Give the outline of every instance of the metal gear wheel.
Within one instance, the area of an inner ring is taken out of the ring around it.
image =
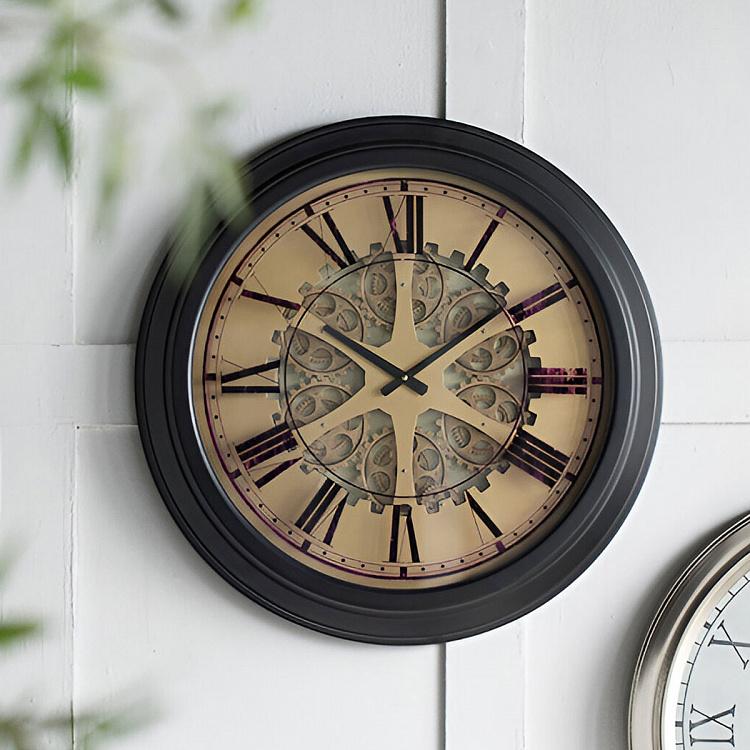
[[[503,446],[475,427],[430,407],[418,417],[413,444],[414,498],[430,512],[437,512],[445,500],[464,503],[466,489],[486,490],[490,472],[508,469],[502,455]],[[439,346],[501,306],[505,307],[508,288],[502,281],[490,286],[487,267],[479,265],[467,272],[463,253],[455,251],[446,259],[435,244],[428,243],[413,260],[411,300],[417,338],[427,346]],[[393,255],[374,243],[368,255],[346,269],[320,268],[321,282],[301,286],[302,309],[353,339],[377,347],[387,342],[392,334],[396,305],[396,278]],[[390,416],[377,408],[330,429],[307,447],[300,465],[305,472],[318,471],[347,489],[349,504],[368,499],[374,513],[394,502],[397,466],[396,443]],[[294,429],[330,414],[364,386],[364,371],[343,352],[320,338],[296,328],[297,309],[284,312],[291,325],[284,331],[275,331],[273,340],[280,347],[280,390],[283,413],[273,417]],[[445,369],[444,382],[447,389],[484,416],[496,422],[517,425],[534,423],[526,387],[526,372],[541,363],[528,352],[535,339],[534,333],[515,325],[467,350]]]

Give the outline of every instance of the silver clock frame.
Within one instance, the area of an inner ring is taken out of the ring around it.
[[[677,580],[664,600],[652,622],[638,658],[630,696],[628,733],[630,750],[673,750],[664,744],[663,717],[670,686],[670,673],[682,650],[688,650],[694,639],[685,637],[690,628],[705,621],[707,612],[725,595],[739,568],[750,568],[750,514],[734,523],[710,543],[689,565]]]

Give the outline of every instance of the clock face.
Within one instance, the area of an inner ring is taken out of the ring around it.
[[[747,673],[750,661],[750,518],[746,517],[722,533],[688,567],[668,595],[652,625],[639,659],[633,686],[630,711],[631,750],[683,750],[687,748],[744,748],[750,746],[750,694],[747,688]]]
[[[612,372],[607,334],[594,293],[572,261],[568,250],[539,217],[480,185],[443,175],[403,170],[356,173],[315,187],[283,204],[239,243],[209,291],[193,350],[193,405],[205,454],[231,502],[263,536],[295,559],[326,574],[363,585],[404,588],[440,586],[477,576],[504,564],[548,533],[578,495],[604,436]]]
[[[241,225],[220,225],[198,254],[171,242],[145,308],[136,355],[136,405],[145,454],[167,508],[197,551],[232,585],[267,608],[298,623],[337,636],[386,643],[424,643],[464,637],[515,619],[560,591],[595,559],[622,522],[645,475],[655,441],[660,409],[660,366],[657,332],[646,288],[624,243],[594,201],[550,164],[516,144],[466,125],[424,118],[383,117],[334,124],[275,145],[244,164],[252,217]]]
[[[750,694],[746,686],[747,670],[750,660],[750,559],[715,592],[711,605],[701,608],[706,617],[704,622],[697,622],[690,628],[673,666],[671,683],[668,698],[673,719],[665,728],[665,748],[680,750],[695,746],[735,747],[744,748],[750,744]]]

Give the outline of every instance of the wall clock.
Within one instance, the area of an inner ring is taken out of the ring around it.
[[[667,596],[651,626],[639,658],[631,696],[630,717],[630,745],[633,750],[682,750],[686,748],[744,748],[750,746],[750,694],[746,688],[750,658],[750,515],[733,525],[712,542],[688,567]]]
[[[242,230],[220,226],[200,257],[186,260],[173,248],[158,274],[145,310],[137,351],[137,408],[145,452],[166,505],[192,544],[221,575],[249,597],[289,619],[330,634],[385,643],[422,643],[468,636],[514,619],[558,593],[591,562],[618,528],[642,481],[655,441],[661,400],[657,330],[646,289],[626,246],[599,208],[573,182],[535,154],[496,135],[458,123],[414,117],[385,117],[348,121],[308,132],[265,151],[246,164],[254,217]]]

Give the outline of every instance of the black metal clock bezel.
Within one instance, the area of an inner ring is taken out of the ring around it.
[[[222,577],[251,599],[283,617],[322,632],[350,639],[391,644],[413,644],[445,641],[470,636],[514,620],[549,600],[579,576],[605,547],[626,516],[643,481],[655,446],[661,406],[661,358],[656,321],[645,284],[622,238],[593,200],[565,175],[536,154],[500,136],[456,122],[417,117],[396,116],[351,120],[309,131],[270,148],[247,162],[254,218],[245,229],[220,226],[206,251],[190,264],[170,249],[155,279],[143,314],[136,353],[135,384],[138,422],[148,464],[168,509],[191,544]],[[439,171],[467,178],[513,198],[541,217],[567,242],[599,295],[610,338],[616,379],[612,414],[605,444],[582,495],[562,520],[538,545],[501,569],[474,580],[431,590],[397,591],[364,587],[334,579],[293,560],[255,531],[228,500],[204,458],[193,423],[190,390],[190,361],[196,324],[209,286],[238,241],[262,218],[294,196],[319,183],[355,172],[383,168]]]

